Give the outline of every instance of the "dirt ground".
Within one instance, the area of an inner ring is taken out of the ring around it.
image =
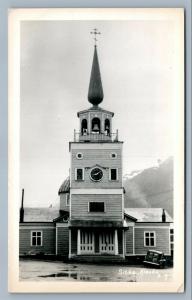
[[[50,261],[30,260],[20,259],[20,280],[23,281],[91,281],[95,282],[98,281],[131,282],[150,282],[171,281],[173,273],[173,268],[160,269],[148,268],[141,266],[114,265],[81,264],[69,263],[64,263],[60,261]]]

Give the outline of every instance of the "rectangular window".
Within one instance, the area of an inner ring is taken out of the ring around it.
[[[110,169],[109,179],[112,181],[114,181],[118,180],[118,171],[117,173],[118,169],[114,168],[112,169]]]
[[[42,246],[42,231],[32,231],[31,234],[31,246]]]
[[[173,256],[174,250],[174,229],[170,229],[170,246],[171,256]]]
[[[70,195],[68,194],[66,194],[66,206],[69,206],[70,204]]]
[[[156,237],[155,232],[144,232],[144,246],[147,247],[155,247],[156,245]]]
[[[75,171],[75,179],[76,181],[80,181],[84,180],[84,169],[82,168],[76,168]]]
[[[104,202],[89,202],[89,212],[105,212],[105,207]]]

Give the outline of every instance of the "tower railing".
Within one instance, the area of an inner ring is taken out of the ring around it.
[[[88,142],[118,142],[118,130],[115,131],[117,132],[107,134],[103,132],[97,133],[98,132],[92,133],[94,132],[89,133],[87,132],[82,134],[81,132],[76,132],[78,131],[74,130],[74,142],[79,142],[83,141]]]

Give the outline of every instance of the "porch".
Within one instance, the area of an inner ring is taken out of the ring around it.
[[[119,228],[69,228],[69,258],[76,257],[76,258],[80,257],[85,258],[90,256],[96,260],[100,257],[114,256],[125,257],[124,244],[124,230]]]

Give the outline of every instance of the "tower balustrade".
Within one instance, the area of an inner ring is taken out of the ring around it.
[[[118,142],[118,130],[115,130],[117,131],[113,133],[99,132],[101,133],[93,132],[95,133],[84,132],[84,133],[74,130],[74,142]]]

